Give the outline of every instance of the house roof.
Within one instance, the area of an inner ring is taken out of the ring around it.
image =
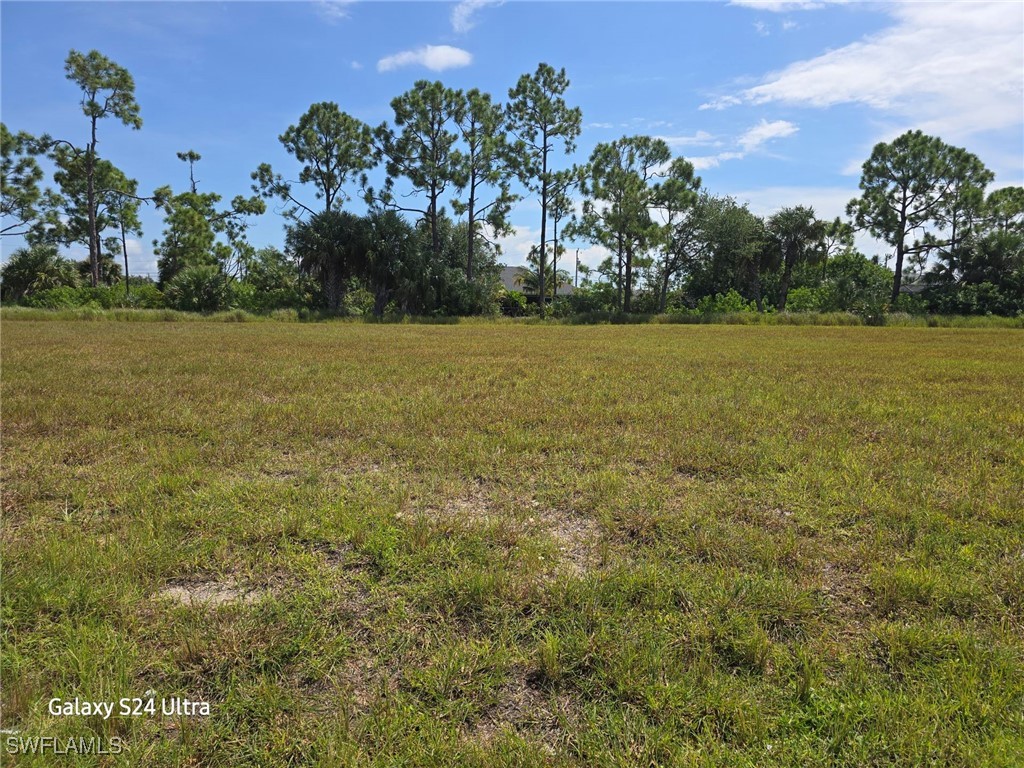
[[[501,271],[500,279],[504,288],[509,291],[527,292],[524,286],[526,276],[532,271],[522,266],[504,266]],[[562,284],[558,286],[557,295],[562,296],[572,295],[574,289],[571,284]]]

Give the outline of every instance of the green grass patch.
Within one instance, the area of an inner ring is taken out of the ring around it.
[[[819,327],[711,324],[581,325],[475,320],[454,325],[260,322],[67,322],[51,312],[3,309],[3,727],[28,735],[124,737],[128,753],[75,758],[79,765],[626,766],[669,765],[971,766],[1019,764],[1024,741],[1024,345],[1017,332],[995,328]],[[45,711],[50,697],[116,699],[149,691],[210,702],[208,718],[57,718]],[[102,320],[191,320],[195,316],[110,312]],[[17,765],[51,765],[53,757],[25,757]]]

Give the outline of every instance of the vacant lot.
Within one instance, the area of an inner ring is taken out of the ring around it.
[[[3,726],[27,735],[124,737],[131,751],[119,757],[63,758],[75,764],[190,765],[1019,765],[1024,747],[1024,335],[1020,331],[692,326],[578,327],[20,322],[3,326]],[[108,700],[145,694],[209,701],[210,717],[54,718],[45,709],[50,698]]]

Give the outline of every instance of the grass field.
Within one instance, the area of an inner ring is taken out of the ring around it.
[[[118,756],[63,758],[58,763],[172,766],[295,765],[558,765],[940,766],[1021,765],[1024,750],[1024,334],[1013,330],[703,326],[415,326],[18,321],[3,325],[3,727],[28,735],[122,737],[130,750]],[[114,700],[147,692],[210,702],[209,717],[53,717],[46,710],[51,697]],[[57,758],[19,757],[17,765],[52,765]]]

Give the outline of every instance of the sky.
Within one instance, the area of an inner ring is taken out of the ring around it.
[[[133,74],[144,126],[135,132],[111,119],[101,122],[99,152],[150,191],[166,184],[185,192],[189,170],[175,155],[190,148],[203,155],[196,171],[200,191],[231,197],[251,193],[250,173],[263,161],[292,180],[301,168],[277,140],[315,102],[328,101],[373,126],[393,118],[389,102],[422,79],[440,79],[449,87],[482,89],[501,102],[520,76],[543,62],[566,70],[571,83],[564,99],[583,111],[583,130],[573,155],[557,154],[556,168],[584,162],[597,144],[637,133],[659,137],[693,163],[710,193],[733,196],[761,216],[790,205],[812,205],[821,218],[834,218],[857,193],[860,167],[875,144],[916,128],[974,152],[997,175],[994,187],[1024,184],[1024,2],[883,3],[786,0],[715,2],[565,2],[466,0],[459,2],[14,2],[0,2],[0,117],[10,130],[43,133],[84,145],[89,134],[77,87],[63,75],[69,50],[98,50]],[[511,212],[515,233],[502,241],[504,264],[521,264],[539,236],[540,203],[526,198]],[[152,241],[162,236],[161,216],[150,206],[141,211],[145,236],[129,243],[132,273],[156,275]],[[285,220],[271,207],[250,226],[249,239],[256,246],[283,246]],[[578,242],[581,261],[595,267],[606,254],[599,248]],[[866,254],[884,254],[882,245],[862,235],[857,244]],[[24,244],[17,238],[2,238],[2,259]],[[67,255],[82,259],[85,247],[68,247]],[[312,205],[314,191],[303,189],[300,196]]]

